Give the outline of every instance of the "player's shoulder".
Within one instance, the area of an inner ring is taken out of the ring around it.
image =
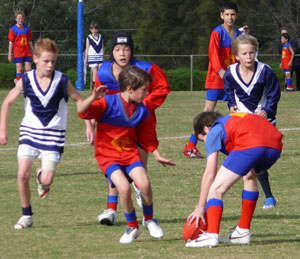
[[[149,62],[136,59],[135,59],[131,62],[131,66],[132,65],[136,66],[146,71],[146,72],[150,72],[149,71],[153,65],[154,64]]]

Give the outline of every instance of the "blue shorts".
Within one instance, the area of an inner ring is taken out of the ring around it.
[[[29,57],[18,57],[13,59],[13,61],[15,64],[18,63],[22,63],[27,62],[31,63],[31,57],[27,56]]]
[[[283,73],[291,73],[291,69],[282,69],[283,71]]]
[[[224,89],[208,89],[206,92],[206,100],[213,101],[219,101],[217,100],[227,101],[227,97],[225,93]]]
[[[143,163],[141,161],[137,161],[132,164],[128,165],[121,165],[116,163],[112,164],[106,169],[105,173],[104,173],[108,180],[112,188],[115,188],[115,186],[112,181],[111,179],[111,175],[117,170],[119,170],[123,171],[124,174],[129,182],[130,183],[134,181],[130,178],[129,174],[133,168],[134,169],[136,167],[144,167]]]
[[[232,151],[228,156],[223,163],[223,166],[235,173],[242,176],[246,175],[253,167],[256,173],[258,174],[269,169],[278,159],[280,157],[281,151],[276,149],[264,147],[255,147],[257,148],[245,149],[247,150]]]

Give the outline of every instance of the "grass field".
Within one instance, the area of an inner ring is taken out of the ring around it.
[[[282,156],[270,171],[270,182],[279,206],[275,209],[262,210],[264,196],[262,190],[252,224],[253,242],[249,245],[240,245],[222,244],[216,249],[202,248],[185,248],[181,233],[186,218],[193,209],[198,199],[201,178],[206,159],[195,160],[184,157],[182,151],[192,129],[191,123],[194,116],[204,108],[205,92],[173,92],[169,96],[163,106],[157,110],[158,125],[157,130],[160,141],[160,149],[163,154],[177,163],[176,167],[163,167],[155,161],[151,154],[148,168],[154,194],[155,217],[159,220],[166,236],[161,240],[153,240],[141,225],[141,236],[130,245],[120,245],[118,242],[126,227],[120,204],[117,215],[118,219],[117,225],[112,227],[102,226],[97,223],[96,216],[106,208],[106,181],[99,171],[93,156],[93,149],[85,143],[84,124],[76,115],[74,103],[70,103],[68,128],[65,152],[57,170],[57,174],[48,199],[43,201],[38,198],[34,172],[40,161],[35,162],[31,180],[32,204],[34,215],[34,224],[32,228],[18,231],[12,228],[21,214],[16,178],[17,166],[16,154],[19,124],[23,114],[23,101],[21,97],[11,110],[9,121],[9,144],[0,148],[0,258],[209,258],[300,258],[300,208],[299,203],[300,189],[299,184],[300,162],[300,93],[283,93],[278,107],[277,125],[284,135],[284,148]],[[242,185],[238,183],[225,195],[223,219],[221,225],[221,235],[225,234],[239,221]],[[227,111],[225,103],[219,103],[216,109],[226,115]],[[136,206],[137,215],[140,223],[142,218],[142,211]],[[0,91],[0,102],[5,96],[8,91]],[[201,142],[198,146],[203,153],[204,146]],[[87,96],[87,91],[82,95]]]

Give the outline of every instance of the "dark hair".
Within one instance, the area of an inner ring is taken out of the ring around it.
[[[280,35],[289,41],[290,39],[290,35],[288,33],[284,33]]]
[[[93,29],[94,28],[99,30],[99,26],[98,23],[94,22],[91,22],[90,27],[89,25],[89,29]]]
[[[110,40],[110,53],[112,60],[113,58],[113,53],[112,53],[115,46],[120,44],[124,44],[130,46],[131,50],[131,59],[133,58],[134,50],[134,43],[132,37],[129,33],[120,31],[122,32],[117,32],[114,34],[112,36]]]
[[[225,2],[222,7],[221,10],[222,14],[225,10],[231,9],[235,10],[236,13],[238,13],[238,8],[236,4],[237,3],[231,2]]]
[[[119,79],[118,79],[120,86],[121,93],[122,92],[126,91],[126,88],[129,84],[133,90],[136,90],[142,86],[147,82],[152,82],[152,76],[142,69],[135,66],[127,66],[119,75]]]
[[[199,114],[194,118],[193,123],[194,134],[196,137],[200,134],[205,135],[205,133],[203,127],[206,126],[211,127],[217,119],[218,119],[224,116],[223,115],[217,112],[203,112]]]

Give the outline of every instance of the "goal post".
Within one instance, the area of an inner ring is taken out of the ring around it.
[[[84,1],[82,0],[78,0],[77,11],[77,76],[76,87],[78,91],[83,91],[84,89],[84,56],[83,58],[84,52]]]

